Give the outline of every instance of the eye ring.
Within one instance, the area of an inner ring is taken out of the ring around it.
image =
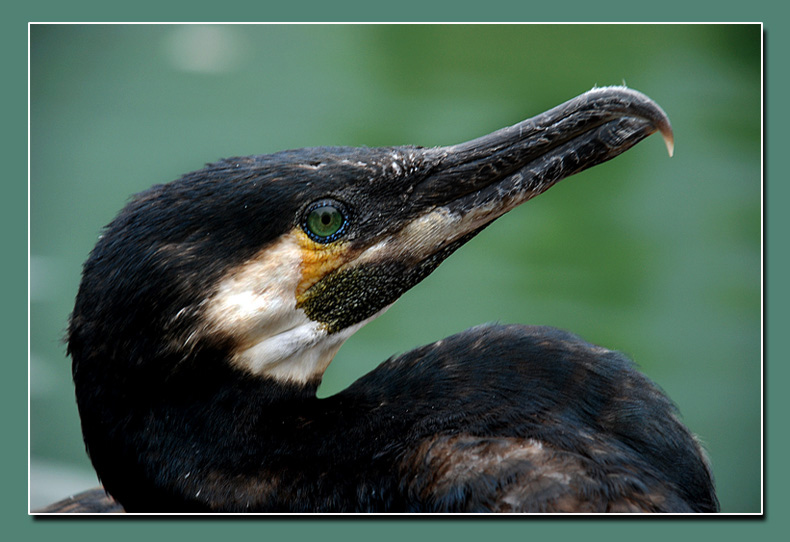
[[[348,213],[346,207],[339,201],[332,199],[323,199],[310,204],[306,209],[304,213],[301,225],[304,232],[313,240],[320,243],[330,243],[340,238],[346,233],[348,222]]]

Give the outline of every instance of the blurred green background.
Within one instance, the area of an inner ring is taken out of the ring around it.
[[[32,25],[30,33],[30,337],[30,504],[34,508],[97,483],[83,449],[63,337],[79,281],[80,268],[101,231],[131,194],[220,158],[315,145],[447,145],[470,139],[537,114],[593,87],[624,83],[653,97],[669,113],[676,135],[676,156],[669,160],[659,137],[654,136],[619,158],[563,182],[488,228],[344,346],[325,376],[321,395],[335,393],[388,357],[480,323],[494,321],[549,325],[568,329],[593,342],[625,352],[673,398],[690,428],[701,437],[712,460],[724,512],[761,511],[761,30],[759,25],[660,25],[306,26]]]

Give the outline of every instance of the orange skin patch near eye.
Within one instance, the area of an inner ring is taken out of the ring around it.
[[[295,293],[298,305],[304,298],[304,294],[308,289],[327,275],[353,259],[356,253],[349,248],[347,244],[341,241],[324,244],[314,241],[305,233],[301,229],[293,230],[292,235],[300,249],[301,255],[301,279],[298,284]]]

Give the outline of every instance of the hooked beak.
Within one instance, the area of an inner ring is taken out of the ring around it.
[[[427,206],[436,206],[432,211],[456,215],[464,224],[463,233],[467,233],[493,220],[522,203],[542,193],[560,180],[616,157],[656,131],[662,133],[669,155],[673,154],[674,138],[668,117],[658,105],[642,93],[623,87],[606,87],[594,89],[531,119],[464,143],[430,150],[436,163],[430,175],[414,189],[417,197]]]
[[[424,150],[431,172],[413,187],[411,198],[420,213],[387,241],[388,250],[400,253],[400,257],[420,262],[452,247],[451,252],[497,218],[524,202],[542,193],[562,179],[616,157],[656,131],[661,132],[671,157],[673,150],[673,133],[667,116],[659,106],[642,93],[623,87],[608,87],[594,89],[533,118],[470,141],[456,145]]]
[[[459,145],[426,149],[403,148],[402,154],[418,154],[419,166],[399,184],[385,179],[376,182],[374,190],[396,190],[403,203],[398,205],[397,211],[372,213],[371,221],[379,220],[380,233],[357,239],[350,243],[345,263],[326,275],[300,297],[298,305],[313,319],[324,323],[330,332],[335,332],[372,316],[390,304],[433,271],[442,261],[498,217],[549,188],[564,178],[616,157],[656,131],[662,133],[670,155],[673,149],[673,136],[668,117],[657,104],[641,93],[620,86],[595,89],[528,120]],[[387,208],[389,198],[374,192],[381,209]]]

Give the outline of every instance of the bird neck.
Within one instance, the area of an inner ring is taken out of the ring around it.
[[[201,370],[182,370],[158,383],[149,385],[146,393],[126,387],[97,386],[95,393],[78,395],[86,445],[97,472],[107,490],[129,511],[190,511],[259,508],[274,495],[279,467],[275,467],[291,429],[300,420],[310,420],[315,410],[318,380],[300,384],[278,382],[270,378],[255,377],[224,364],[205,362]],[[129,379],[124,382],[136,388],[143,384]],[[240,486],[238,480],[244,480],[245,487]]]

